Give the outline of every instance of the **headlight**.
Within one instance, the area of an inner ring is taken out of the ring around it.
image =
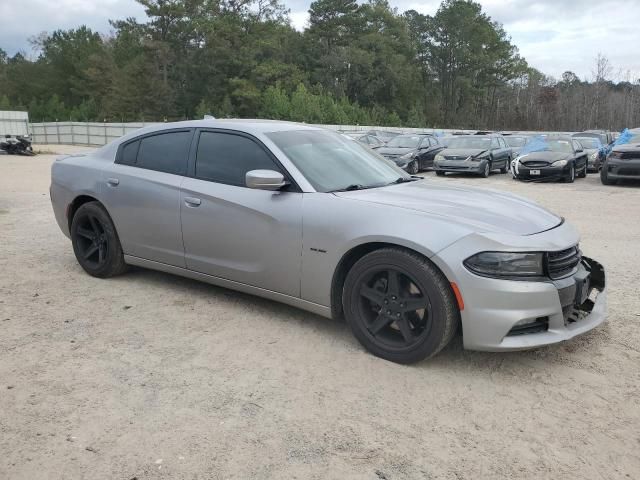
[[[414,154],[413,152],[409,152],[409,153],[403,155],[398,158],[405,159],[410,159],[412,158]]]
[[[522,253],[500,252],[481,252],[465,260],[464,265],[471,271],[480,275],[492,277],[538,277],[543,275],[543,253]]]
[[[440,154],[438,154],[434,157],[434,161],[437,162],[445,160],[444,156]]]
[[[563,167],[567,165],[567,160],[560,160],[551,164],[552,167]]]
[[[486,159],[487,158],[486,156],[478,157],[469,156],[466,160],[475,162],[479,162]]]
[[[596,160],[598,156],[598,152],[594,152],[594,153],[589,154],[589,160],[595,161]]]

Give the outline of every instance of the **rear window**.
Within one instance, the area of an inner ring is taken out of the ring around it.
[[[140,144],[137,154],[137,160],[135,165],[139,167],[157,171],[181,175],[186,175],[189,149],[192,134],[191,131],[180,131],[159,134],[142,138]],[[123,164],[125,156],[125,151],[123,148]]]

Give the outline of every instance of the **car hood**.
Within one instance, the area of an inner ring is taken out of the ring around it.
[[[377,149],[376,152],[382,155],[403,155],[413,151],[417,149],[414,148],[404,148],[396,147],[398,148],[384,147],[384,146]]]
[[[572,154],[563,152],[547,151],[539,151],[535,152],[531,152],[523,154],[519,159],[526,161],[532,160],[545,161],[551,163],[560,160],[567,160],[572,158]]]
[[[483,154],[488,150],[484,149],[470,149],[472,148],[465,149],[461,149],[447,148],[440,152],[440,154],[446,157],[461,157],[461,160],[470,156],[476,157]]]
[[[471,187],[440,185],[434,182],[424,180],[414,182],[364,190],[335,193],[338,197],[414,210],[420,213],[449,218],[452,222],[466,227],[477,233],[500,233],[518,235],[530,235],[551,229],[562,223],[562,219],[540,206],[522,197],[502,192]]]

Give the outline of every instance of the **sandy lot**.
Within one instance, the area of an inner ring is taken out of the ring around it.
[[[615,479],[640,478],[640,185],[603,187],[595,174],[574,184],[520,184],[501,174],[488,178],[430,178],[433,182],[471,183],[524,194],[566,217],[581,230],[583,250],[608,268],[609,319],[601,328],[566,344],[523,353],[493,354],[463,351],[459,337],[435,359],[411,367],[395,365],[366,354],[344,325],[280,304],[156,272],[137,270],[111,280],[97,280],[83,273],[74,258],[70,243],[55,224],[48,197],[50,154],[31,158],[0,156],[0,479],[348,479],[449,479],[516,478]]]

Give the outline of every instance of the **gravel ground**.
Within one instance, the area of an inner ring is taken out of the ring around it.
[[[604,188],[595,174],[573,184],[521,184],[502,174],[488,178],[426,176],[435,182],[475,184],[526,195],[566,217],[581,230],[583,250],[608,268],[609,314],[606,324],[569,343],[527,352],[496,354],[463,351],[459,336],[435,359],[412,366],[400,366],[376,358],[363,351],[345,325],[269,301],[161,273],[137,269],[111,280],[97,280],[83,273],[74,258],[70,243],[55,224],[48,197],[49,169],[53,154],[29,158],[0,156],[0,479],[104,478],[115,479],[427,479],[538,478],[597,479],[640,478],[640,184]],[[42,151],[62,151],[61,147],[42,147]]]

